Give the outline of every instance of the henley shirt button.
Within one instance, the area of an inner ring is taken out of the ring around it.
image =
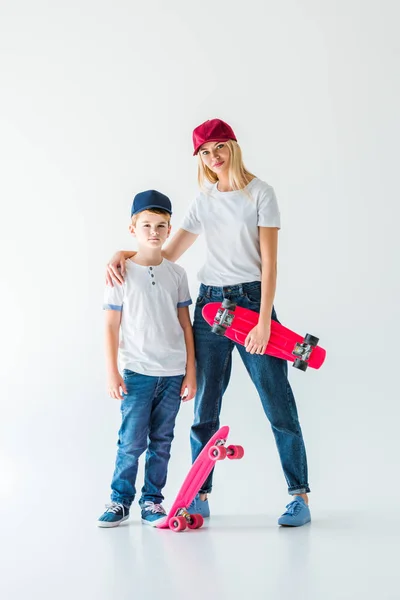
[[[153,280],[152,285],[155,285],[155,282]]]

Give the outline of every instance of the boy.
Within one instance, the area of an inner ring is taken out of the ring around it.
[[[113,398],[121,400],[122,423],[119,433],[117,457],[112,484],[111,504],[97,522],[99,527],[114,527],[129,518],[130,506],[136,494],[135,484],[139,457],[146,449],[145,476],[140,501],[142,523],[155,526],[167,515],[161,504],[164,498],[161,491],[165,485],[175,422],[181,400],[190,400],[195,396],[196,386],[194,348],[193,336],[188,307],[191,303],[186,273],[183,268],[163,258],[161,253],[163,244],[170,234],[171,201],[155,189],[136,194],[132,206],[130,231],[137,239],[138,251],[126,264],[126,274],[123,286],[107,287],[105,292],[106,342],[106,356],[109,394]],[[118,347],[124,371],[122,378],[117,367]]]

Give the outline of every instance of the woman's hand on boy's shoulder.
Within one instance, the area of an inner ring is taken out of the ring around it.
[[[120,284],[124,284],[124,278],[126,270],[125,265],[125,256],[123,251],[118,251],[120,252],[115,253],[106,267],[106,285],[113,287],[114,285],[114,281]]]

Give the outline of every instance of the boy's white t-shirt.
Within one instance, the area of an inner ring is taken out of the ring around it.
[[[182,267],[164,259],[159,266],[141,266],[130,260],[126,260],[126,273],[123,285],[114,284],[114,287],[106,286],[104,297],[104,309],[122,311],[119,350],[119,357],[122,367],[141,374],[157,377],[183,375],[186,371],[186,349],[183,330],[179,322],[177,308],[192,304],[190,296],[186,272]]]
[[[199,280],[206,285],[215,286],[225,286],[254,281],[261,281],[261,258],[258,226],[280,228],[280,214],[273,187],[255,177],[242,191],[218,192],[217,184],[213,185],[208,193],[200,193],[189,208],[181,226],[185,230],[196,234],[205,233],[207,252],[205,263],[198,274]]]

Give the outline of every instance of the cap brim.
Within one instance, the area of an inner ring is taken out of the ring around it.
[[[132,216],[139,213],[149,209],[152,208],[158,208],[172,215],[172,211],[162,206],[158,205],[150,205],[133,212],[131,212],[131,216]]]
[[[196,150],[194,151],[193,156],[197,155],[202,145],[209,142],[214,142],[218,141],[225,142],[231,140],[236,141],[237,143],[237,139],[232,137],[225,138],[223,137],[215,137],[217,138],[209,139],[198,146]]]

